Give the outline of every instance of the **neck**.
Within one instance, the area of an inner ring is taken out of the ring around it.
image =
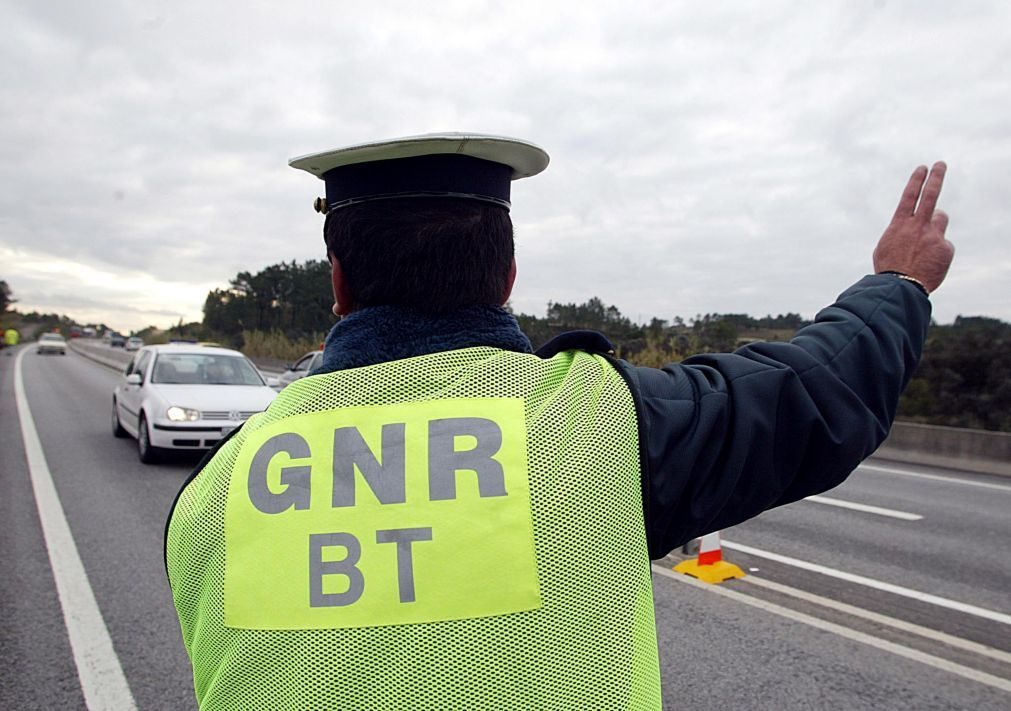
[[[427,314],[409,308],[393,306],[378,306],[356,310],[333,327],[326,340],[322,365],[317,369],[316,374],[337,371],[439,352],[481,346],[528,353],[533,349],[513,316],[500,306],[472,306],[437,315]]]

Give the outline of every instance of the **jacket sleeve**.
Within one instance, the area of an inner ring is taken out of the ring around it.
[[[731,354],[700,355],[660,369],[634,367],[622,361],[619,366],[632,391],[638,414],[650,556],[657,559],[691,538],[738,524],[766,510],[834,487],[881,444],[890,429],[900,395],[920,357],[930,318],[930,300],[914,285],[889,275],[866,276],[786,343],[763,342],[747,346]]]

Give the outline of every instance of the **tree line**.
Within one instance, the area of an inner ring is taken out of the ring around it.
[[[331,309],[333,303],[329,263],[324,260],[309,260],[304,263],[284,262],[269,266],[256,273],[240,272],[229,283],[228,288],[211,290],[205,299],[203,325],[207,336],[214,336],[216,340],[226,340],[237,348],[245,345],[244,332],[278,332],[292,340],[316,337],[327,332],[335,321]]]
[[[150,327],[134,333],[150,342],[181,338],[217,342],[243,350],[250,355],[289,361],[318,346],[334,323],[329,264],[322,259],[303,262],[281,262],[257,272],[239,272],[225,288],[211,290],[205,299],[202,322],[178,323],[166,331]],[[952,325],[932,325],[925,345],[923,358],[899,404],[899,418],[923,423],[1011,432],[1011,324],[992,318],[959,316]],[[636,322],[595,296],[584,303],[549,302],[543,316],[513,313],[536,349],[560,333],[580,328],[601,331],[615,346],[617,355],[639,365],[659,367],[698,353],[731,351],[752,341],[785,341],[809,322],[796,313],[755,317],[745,314],[697,314],[692,317],[653,318],[643,323]],[[15,302],[9,285],[0,281],[3,320],[31,323],[36,329],[69,331],[75,324],[72,319],[54,314],[19,314],[9,308]]]
[[[899,417],[921,423],[1011,432],[1011,324],[993,318],[958,316],[952,325],[941,326],[933,324],[929,332],[922,359],[900,401]]]
[[[932,325],[921,362],[898,406],[900,418],[931,424],[1011,431],[1011,324],[985,317],[960,317],[951,325]],[[514,312],[515,317],[536,348],[562,332],[577,329],[601,331],[616,347],[617,355],[637,364],[658,367],[698,353],[731,351],[752,341],[785,341],[809,322],[796,312],[758,317],[745,314],[700,313],[692,317],[653,318],[643,323],[636,322],[595,296],[584,303],[549,302],[542,316]],[[272,352],[260,355],[277,355],[278,343],[295,342],[298,348],[321,341],[333,324],[329,263],[321,259],[299,264],[295,262],[275,264],[255,273],[239,272],[226,289],[211,290],[206,299],[203,324],[193,324],[204,338],[222,340],[236,347],[264,348],[263,343],[274,343]]]
[[[174,328],[204,340],[214,340],[245,349],[251,340],[263,340],[257,334],[268,333],[298,342],[321,340],[333,325],[330,267],[325,260],[311,260],[303,263],[285,262],[269,266],[256,273],[240,272],[223,288],[211,290],[205,299],[202,323],[179,324]],[[744,314],[700,314],[686,320],[679,316],[666,320],[655,318],[644,324],[635,323],[617,308],[594,297],[584,303],[549,303],[544,317],[519,313],[513,313],[536,348],[560,333],[575,329],[589,329],[601,332],[616,344],[622,356],[659,365],[683,358],[691,353],[731,350],[737,346],[741,337],[785,338],[805,322],[798,313],[754,318]]]

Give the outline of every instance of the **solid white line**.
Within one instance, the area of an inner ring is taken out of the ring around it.
[[[933,595],[866,577],[844,572],[835,569],[744,545],[723,540],[723,547],[759,557],[775,561],[835,578],[862,585],[912,599],[961,612],[1004,624],[1011,625],[1011,615]]]
[[[15,361],[15,397],[26,456],[41,525],[72,650],[86,705],[90,711],[132,709],[136,706],[82,563],[51,476],[28,403],[22,377],[22,361],[29,348],[23,348]]]
[[[991,489],[1011,493],[1011,486],[1004,485],[985,482],[980,482],[938,475],[929,474],[869,464],[864,463],[858,466],[858,470],[864,470],[872,473],[885,474],[893,474],[962,485]]]
[[[719,586],[705,583],[675,572],[661,565],[653,564],[651,569],[656,573],[673,580],[749,605],[794,621],[800,622],[811,626],[924,664],[1011,693],[1011,681],[932,655],[824,620],[797,611]]]
[[[813,502],[889,517],[910,521],[922,520],[923,516],[885,508],[851,502],[838,499],[816,495],[807,497],[804,500]]]
[[[745,582],[818,605],[832,609],[879,624],[891,627],[957,648],[1011,665],[1011,653],[905,621],[814,594],[753,575],[748,575],[740,579]]]

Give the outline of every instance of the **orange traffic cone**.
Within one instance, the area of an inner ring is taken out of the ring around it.
[[[719,531],[703,535],[700,542],[698,557],[694,560],[685,560],[673,567],[675,571],[694,577],[707,583],[715,584],[731,579],[744,577],[745,573],[738,566],[722,560],[722,550]]]

